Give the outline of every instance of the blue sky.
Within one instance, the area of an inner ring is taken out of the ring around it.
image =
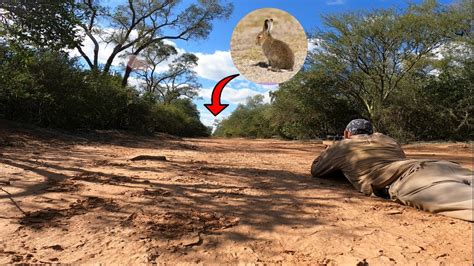
[[[233,30],[241,18],[256,9],[263,8],[276,8],[286,11],[295,17],[307,32],[311,32],[318,28],[324,29],[321,16],[335,13],[392,7],[401,8],[407,5],[408,1],[376,0],[264,0],[242,0],[240,1],[231,1],[234,5],[234,11],[228,20],[216,20],[213,25],[213,29],[207,39],[198,41],[176,41],[175,44],[180,52],[189,52],[196,53],[199,58],[199,64],[196,70],[199,76],[199,81],[203,85],[199,94],[201,98],[194,100],[201,114],[201,119],[205,125],[212,125],[214,117],[202,104],[209,103],[212,89],[218,80],[228,75],[240,73],[233,65],[230,53],[230,41]],[[221,119],[229,115],[239,104],[244,102],[246,97],[258,94],[264,94],[268,100],[268,91],[278,88],[262,86],[249,81],[242,76],[230,82],[223,91],[222,102],[230,104],[217,118]],[[112,6],[126,1],[120,0],[103,0],[107,5]],[[193,1],[185,0],[181,6],[186,6]],[[451,1],[439,1],[445,4]],[[410,1],[416,3],[422,1]]]

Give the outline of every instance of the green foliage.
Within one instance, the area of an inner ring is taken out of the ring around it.
[[[232,114],[231,116],[221,121],[217,127],[214,133],[215,136],[233,137],[246,137],[269,138],[275,134],[275,130],[271,126],[271,105],[263,103],[263,95],[256,95],[256,96],[247,98],[246,104],[240,104]]]
[[[274,99],[272,107],[272,124],[278,131],[281,136],[292,139],[305,139],[318,137],[322,138],[331,135],[341,134],[348,122],[353,118],[360,117],[359,113],[354,107],[349,98],[344,95],[339,93],[333,80],[329,77],[321,69],[313,69],[297,75],[297,76],[290,81],[283,84],[274,94]]]
[[[167,105],[156,102],[150,95],[141,95],[131,88],[121,86],[121,77],[93,71],[85,71],[78,67],[76,60],[70,59],[66,53],[31,49],[13,49],[5,45],[0,45],[0,117],[11,120],[19,121],[42,126],[67,129],[127,129],[150,133],[159,131],[182,136],[204,136],[209,134],[209,130],[199,121],[199,114],[194,104],[189,100],[179,99]]]
[[[137,75],[145,81],[141,87],[145,91],[156,98],[159,102],[170,103],[183,96],[194,98],[198,95],[198,89],[202,86],[198,81],[197,74],[194,69],[198,64],[198,57],[190,53],[185,53],[177,57],[168,65],[169,69],[163,72],[158,72],[158,67],[172,54],[177,54],[176,50],[173,46],[164,44],[153,46],[145,50],[143,60],[146,65],[143,70],[137,71]]]
[[[199,113],[195,105],[188,99],[179,99],[172,103],[162,103],[155,105],[153,111],[155,130],[159,132],[166,132],[170,134],[187,137],[200,137],[209,136],[210,130],[201,123],[199,119]]]
[[[214,19],[228,19],[233,9],[233,4],[218,0],[197,1],[190,3],[184,3],[174,0],[150,1],[136,0],[122,1],[111,7],[102,1],[56,0],[1,0],[0,5],[0,35],[5,38],[16,43],[55,50],[60,50],[64,48],[76,49],[91,70],[109,73],[117,56],[131,56],[129,64],[125,67],[121,85],[126,86],[133,69],[129,66],[144,50],[162,43],[166,40],[194,40],[205,39],[212,30]],[[82,45],[85,39],[92,42],[94,54],[87,54]],[[107,57],[105,64],[99,61],[99,52]],[[108,46],[99,44],[102,40]],[[113,49],[104,49],[111,46]]]
[[[133,70],[131,66],[136,57],[142,55],[147,49],[159,46],[166,40],[197,40],[207,38],[212,28],[213,21],[217,19],[227,19],[233,11],[233,4],[219,0],[212,0],[187,2],[172,0],[153,1],[149,0],[129,0],[118,3],[114,7],[110,7],[100,1],[80,1],[76,7],[81,19],[78,25],[84,33],[86,39],[92,41],[94,48],[94,55],[86,54],[79,44],[75,47],[90,68],[106,73],[110,73],[114,60],[121,55],[130,56],[124,70],[122,85],[126,86]],[[107,57],[105,64],[99,63],[99,52]],[[109,45],[107,51],[104,51],[104,45],[100,45],[101,39]],[[104,24],[108,26],[104,31]],[[167,59],[172,54],[167,54]]]
[[[125,88],[121,88],[119,78],[112,76],[83,72],[77,68],[75,60],[69,59],[67,54],[56,52],[44,51],[24,50],[19,53],[14,53],[1,64],[2,70],[0,94],[0,115],[7,119],[17,120],[48,127],[67,128],[113,128],[119,124],[120,116],[127,104],[129,91]]]
[[[298,74],[291,80],[281,85],[277,91],[271,94],[272,104],[263,104],[263,96],[259,95],[247,99],[246,104],[238,106],[236,110],[226,119],[222,120],[217,127],[213,135],[229,137],[248,137],[267,138],[275,136],[291,139],[298,139],[321,138],[331,135],[341,134],[350,119],[360,117],[358,111],[354,108],[349,99],[342,94],[338,93],[333,80],[325,74],[323,70],[314,69]]]
[[[421,140],[473,140],[472,127],[474,123],[474,95],[473,91],[474,71],[474,61],[462,52],[455,54],[446,54],[443,60],[435,62],[437,66],[434,72],[432,68],[426,69],[417,69],[411,77],[399,83],[399,89],[393,93],[381,111],[380,126],[378,131],[392,136],[402,142]],[[255,100],[250,99],[245,105],[240,105],[229,118],[222,120],[215,132],[216,136],[237,137],[270,137],[277,134],[284,138],[295,139],[323,138],[329,135],[341,134],[349,121],[355,118],[363,117],[364,109],[357,109],[357,104],[349,97],[339,92],[337,84],[319,65],[313,65],[301,73],[297,74],[293,79],[281,85],[279,89],[272,94],[272,104],[254,104]],[[264,125],[259,127],[255,125]]]
[[[328,76],[333,77],[341,92],[351,97],[379,129],[384,128],[380,122],[381,114],[392,94],[400,90],[400,84],[407,81],[417,70],[426,67],[434,51],[458,38],[456,34],[459,30],[468,28],[469,20],[468,14],[439,4],[435,1],[428,0],[418,5],[411,5],[402,12],[392,9],[386,9],[360,13],[346,13],[326,16],[322,19],[329,30],[318,31],[314,36],[320,45],[319,49],[313,54],[312,62],[319,65],[328,72]]]
[[[0,16],[1,27],[4,31],[4,35],[9,38],[13,38],[17,42],[25,43],[56,50],[62,48],[67,47],[71,48],[78,44],[81,40],[76,27],[79,22],[79,17],[76,11],[76,5],[75,0],[2,0],[0,3],[0,9],[4,9],[6,12]]]
[[[462,140],[473,140],[472,126],[474,125],[474,108],[473,104],[474,100],[473,87],[474,75],[473,70],[474,65],[472,59],[466,61],[462,64],[452,65],[446,65],[438,76],[423,77],[419,77],[418,80],[413,79],[408,83],[402,85],[402,89],[391,100],[390,104],[383,112],[383,117],[382,121],[385,126],[385,131],[391,135],[404,142],[416,140],[437,140],[441,139]]]
[[[250,108],[249,103],[239,106],[237,110],[219,124],[215,133],[221,136],[266,137],[277,135],[292,139],[323,138],[328,135],[341,134],[349,121],[355,118],[365,117],[374,123],[377,131],[388,134],[403,142],[418,140],[473,140],[472,126],[474,122],[473,91],[474,72],[473,43],[469,26],[469,7],[467,1],[449,7],[440,5],[435,1],[426,1],[419,5],[411,5],[402,12],[393,9],[377,10],[371,12],[330,15],[324,18],[328,30],[318,32],[314,37],[318,44],[315,52],[309,57],[304,69],[291,80],[280,85],[279,89],[271,94],[272,104]],[[255,121],[265,126],[261,128],[255,127]]]

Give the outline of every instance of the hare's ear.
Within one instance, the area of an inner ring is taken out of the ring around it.
[[[268,31],[270,26],[269,23],[270,25],[270,21],[269,19],[265,19],[263,27],[263,31],[266,32]]]
[[[266,20],[267,24],[267,28],[266,30],[269,34],[272,29],[273,23],[273,19],[268,19]]]

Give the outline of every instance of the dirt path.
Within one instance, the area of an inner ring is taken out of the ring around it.
[[[130,136],[118,136],[111,140],[92,141],[80,138],[71,140],[66,137],[51,140],[48,136],[40,138],[17,132],[2,132],[5,139],[0,145],[0,186],[13,195],[13,199],[28,215],[24,215],[1,190],[0,192],[0,263],[37,262],[134,264],[151,262],[186,263],[257,263],[358,264],[432,264],[447,263],[455,265],[470,265],[472,258],[472,224],[462,221],[434,215],[380,199],[366,197],[354,191],[347,183],[311,179],[308,173],[311,161],[322,149],[322,144],[307,142],[289,142],[273,140],[249,140],[191,139],[182,141],[159,138],[141,138]],[[406,146],[408,156],[442,158],[457,161],[472,169],[472,156],[468,145],[461,144],[432,144]],[[167,161],[142,160],[134,161],[128,160],[139,155],[166,156]]]

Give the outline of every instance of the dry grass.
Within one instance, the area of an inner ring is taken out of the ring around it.
[[[238,24],[234,30],[231,42],[231,52],[234,63],[242,75],[253,82],[260,83],[280,83],[289,79],[299,71],[303,64],[307,54],[308,42],[304,30],[297,20],[289,14],[281,10],[270,8],[265,8],[254,11],[243,18]],[[263,53],[262,48],[255,43],[257,34],[263,29],[263,23],[266,18],[273,18],[274,22],[272,33],[273,37],[281,40],[287,43],[295,54],[295,66],[293,71],[279,72],[274,72],[270,71],[266,68],[255,65],[261,62],[268,62]]]

